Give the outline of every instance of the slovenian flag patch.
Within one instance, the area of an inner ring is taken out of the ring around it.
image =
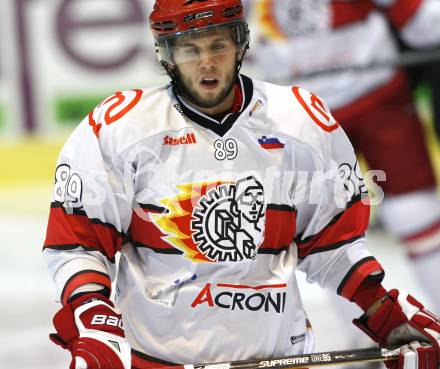
[[[258,139],[258,143],[259,143],[261,147],[267,150],[274,149],[280,149],[284,148],[285,145],[278,140],[280,139],[273,137],[274,138],[263,136],[261,137],[263,138]]]

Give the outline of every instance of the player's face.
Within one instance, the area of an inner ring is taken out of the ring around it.
[[[235,81],[237,62],[237,48],[228,29],[219,29],[214,32],[189,37],[177,41],[174,51],[173,57],[175,64],[178,77],[185,97],[196,106],[207,109],[213,114],[221,112],[226,110],[232,106],[234,96],[233,92],[233,88]]]

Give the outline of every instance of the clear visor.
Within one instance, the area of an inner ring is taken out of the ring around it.
[[[198,61],[207,57],[217,57],[228,54],[232,54],[243,51],[249,41],[248,31],[246,23],[239,21],[234,22],[210,26],[169,35],[159,38],[156,45],[158,54],[161,61],[164,61],[170,64],[180,64]]]

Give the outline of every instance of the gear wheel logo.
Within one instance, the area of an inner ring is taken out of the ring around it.
[[[193,210],[191,222],[192,239],[201,253],[212,262],[236,262],[256,259],[257,250],[263,239],[264,234],[265,208],[264,187],[254,176],[249,176],[238,181],[234,184],[222,184],[209,190],[205,195],[201,197]]]

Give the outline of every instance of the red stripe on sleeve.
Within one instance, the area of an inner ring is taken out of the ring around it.
[[[296,232],[296,211],[270,209],[271,208],[267,208],[266,215],[265,234],[264,239],[260,247],[260,250],[267,249],[279,249],[283,247],[289,246],[292,242]]]
[[[312,252],[319,252],[320,247],[324,249],[330,245],[341,243],[362,235],[366,232],[369,221],[369,214],[370,210],[369,205],[365,205],[362,201],[358,201],[344,211],[339,217],[336,222],[333,222],[316,235],[304,242],[298,241],[297,240],[298,254],[301,259],[305,257]]]
[[[108,276],[98,272],[94,271],[85,271],[79,273],[75,275],[68,281],[64,287],[61,297],[62,304],[65,305],[70,296],[74,290],[83,285],[90,283],[94,283],[99,284],[111,290],[111,281]]]
[[[378,261],[374,259],[370,259],[358,266],[355,270],[351,271],[351,273],[348,278],[345,282],[340,290],[340,295],[350,300],[351,300],[354,294],[357,289],[365,279],[373,273],[379,271],[383,273],[383,269],[382,268]]]
[[[112,259],[120,249],[123,239],[122,235],[113,227],[104,223],[94,222],[84,214],[67,214],[63,207],[51,207],[50,212],[45,242],[44,245],[45,248],[61,248],[66,245],[80,245],[86,248],[91,248],[99,251],[106,255],[108,259]]]
[[[386,11],[392,22],[395,26],[399,29],[403,28],[407,22],[416,13],[418,8],[423,0],[397,0],[391,8]]]

